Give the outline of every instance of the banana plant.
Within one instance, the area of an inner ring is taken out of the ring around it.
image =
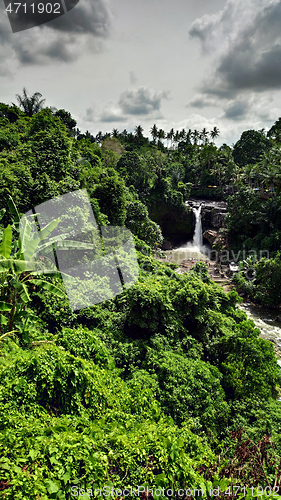
[[[65,250],[78,249],[94,250],[96,245],[86,242],[68,240],[68,234],[62,234],[50,237],[50,233],[58,226],[60,219],[53,220],[38,232],[36,225],[25,216],[20,218],[18,211],[11,197],[8,203],[9,210],[13,218],[13,223],[8,225],[0,234],[1,241],[0,246],[0,339],[14,332],[14,328],[20,329],[31,313],[25,309],[31,300],[27,283],[31,284],[34,290],[37,284],[41,290],[45,290],[60,298],[68,298],[63,290],[37,276],[44,275],[60,276],[63,274],[64,279],[74,280],[64,273],[59,272],[57,268],[46,255],[53,250],[53,243]],[[5,209],[1,209],[0,214],[0,222],[5,214]]]
[[[12,199],[9,200],[9,209],[13,218],[13,224],[7,226],[4,230],[0,231],[0,238],[2,238],[0,245],[0,340],[13,333],[20,332],[24,323],[29,323],[32,313],[26,310],[27,305],[31,300],[27,283],[31,284],[34,290],[36,285],[45,290],[50,291],[54,295],[61,298],[67,297],[63,290],[45,280],[37,277],[40,274],[51,274],[57,276],[60,274],[55,266],[50,262],[48,269],[40,267],[36,258],[41,251],[56,241],[65,239],[65,234],[54,238],[50,238],[46,244],[44,241],[59,223],[59,219],[51,222],[41,231],[32,234],[32,226],[28,221],[26,217],[20,218],[18,211]],[[6,210],[2,209],[0,212],[0,222],[2,219]],[[13,230],[17,234],[17,238],[13,236]]]
[[[46,290],[50,291],[58,297],[62,298],[66,295],[61,289],[42,279],[35,278],[34,276],[39,273],[39,270],[31,271],[35,264],[34,258],[38,250],[39,244],[57,225],[58,221],[51,222],[42,232],[39,238],[33,238],[29,239],[31,226],[25,221],[17,238],[13,238],[13,231],[10,223],[2,232],[2,240],[0,246],[0,339],[19,330],[22,323],[27,321],[31,314],[26,308],[31,299],[27,285],[27,282],[33,285],[34,289],[36,285]],[[19,229],[19,216],[14,205],[14,212],[13,214],[14,218],[13,228]],[[0,217],[3,218],[5,210],[1,209]]]

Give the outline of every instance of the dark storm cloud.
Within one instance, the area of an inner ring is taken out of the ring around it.
[[[123,113],[130,115],[148,115],[155,111],[159,111],[161,104],[161,100],[164,98],[168,98],[168,92],[164,91],[160,92],[153,92],[150,88],[142,87],[136,90],[128,90],[122,93],[119,100],[119,105]]]
[[[233,120],[239,120],[245,118],[250,108],[250,106],[248,102],[244,99],[245,100],[239,100],[231,101],[225,106],[224,111],[224,118],[232,119]]]
[[[249,89],[257,91],[261,91],[271,89],[277,89],[281,88],[281,45],[278,43],[262,53],[256,55],[253,51],[249,51],[236,56],[235,50],[223,58],[217,70],[216,75],[223,79],[225,79],[230,90],[238,90]]]
[[[3,7],[1,10],[0,8],[0,44],[2,45],[7,43],[8,39],[11,35],[12,33],[7,14],[6,15],[5,11]],[[4,4],[2,4],[3,6],[4,8]]]
[[[81,0],[78,5],[69,12],[64,15],[45,24],[17,33],[12,33],[8,17],[3,7],[0,11],[0,69],[5,66],[6,61],[17,61],[23,65],[38,65],[47,64],[53,61],[71,62],[79,57],[84,52],[90,49],[93,53],[101,51],[101,41],[109,34],[110,28],[111,15],[109,9],[105,0]]]
[[[63,44],[58,40],[56,40],[48,46],[44,52],[44,56],[45,55],[54,59],[60,60],[65,62],[69,62],[75,59],[75,58],[72,52],[68,50],[67,44]]]
[[[100,118],[100,121],[103,122],[107,123],[118,122],[122,122],[126,121],[126,118],[119,114],[117,113],[119,112],[104,111],[106,112],[103,112]]]
[[[207,106],[215,106],[218,104],[217,103],[216,99],[213,98],[203,94],[197,94],[187,103],[186,107],[192,106],[193,107],[201,109]]]
[[[237,121],[245,120],[260,121],[264,123],[272,120],[270,109],[272,105],[273,99],[270,95],[262,94],[254,92],[250,92],[245,97],[245,93],[242,93],[234,99],[227,101],[220,101],[220,105],[223,109],[223,113],[219,118],[224,118],[232,120]]]
[[[110,24],[110,14],[108,8],[103,0],[80,0],[79,4],[64,16],[58,18],[51,22],[52,29],[65,32],[72,33],[89,34],[92,36],[102,37],[108,35]]]
[[[94,122],[95,120],[95,116],[94,109],[92,108],[88,108],[87,107],[86,112],[85,120],[90,122]]]
[[[210,70],[210,75],[203,85],[202,89],[203,93],[216,95],[225,98],[234,98],[239,92],[247,90],[258,92],[281,88],[281,2],[277,0],[228,0],[223,11],[211,16],[205,16],[195,21],[191,27],[189,33],[192,38],[196,37],[200,40],[203,51],[214,55],[214,70]],[[235,108],[238,116],[238,108]]]

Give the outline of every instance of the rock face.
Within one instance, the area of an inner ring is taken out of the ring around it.
[[[202,223],[203,231],[210,229],[218,230],[220,228],[224,226],[224,221],[227,211],[226,203],[220,202],[213,202],[213,204],[204,204],[202,208]]]
[[[203,238],[204,238],[208,241],[212,248],[219,250],[222,250],[227,248],[228,247],[226,239],[225,229],[221,227],[218,231],[207,229],[203,234]]]
[[[195,207],[197,208],[200,204],[202,205],[201,214],[203,237],[208,241],[210,245],[219,248],[226,248],[226,231],[224,227],[224,223],[225,217],[227,213],[227,207],[226,202],[221,202],[205,200],[190,199],[187,203],[191,208]]]
[[[203,237],[209,242],[212,247],[218,235],[218,232],[213,230],[208,229],[203,233]]]
[[[172,242],[165,240],[167,241],[164,241],[162,246],[162,250],[172,250],[173,248],[172,244],[170,243]]]
[[[202,207],[201,213],[202,219],[202,224],[203,232],[209,229],[213,230],[217,230],[224,226],[224,220],[227,213],[227,207],[226,202],[221,202],[205,200],[199,200],[191,199],[186,203],[191,207],[198,207],[201,203]]]
[[[156,201],[158,202],[148,204],[149,215],[151,219],[161,226],[163,237],[170,242],[174,246],[178,246],[189,238],[192,238],[193,230],[193,214],[188,205],[181,207],[175,207],[163,200]]]

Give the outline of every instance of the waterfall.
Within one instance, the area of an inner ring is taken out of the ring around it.
[[[202,205],[200,204],[198,208],[193,207],[192,209],[195,215],[196,221],[195,225],[195,229],[193,237],[193,246],[198,248],[200,250],[202,249],[203,245],[202,222],[201,217],[201,211]]]
[[[192,242],[190,241],[184,245],[180,247],[170,251],[165,252],[170,258],[172,262],[179,264],[184,260],[188,261],[191,265],[198,261],[207,261],[207,254],[205,246],[203,244],[202,222],[201,215],[201,211],[204,204],[195,199],[195,201],[191,200],[190,203],[186,202],[192,210],[195,216],[195,229]],[[194,202],[197,206],[197,209],[194,205]]]

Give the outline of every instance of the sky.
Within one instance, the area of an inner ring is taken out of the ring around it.
[[[140,124],[146,136],[154,124],[168,132],[172,127],[176,130],[186,129],[211,130],[215,125],[221,132],[215,144],[234,144],[245,129],[268,130],[281,115],[281,0],[172,0],[82,0],[68,13],[48,23],[16,33],[12,32],[3,0],[0,0],[0,102],[16,103],[16,94],[21,94],[24,86],[30,95],[39,91],[46,100],[46,105],[70,111],[82,133],[88,130],[95,136],[99,131],[110,132],[114,129],[132,131]]]

